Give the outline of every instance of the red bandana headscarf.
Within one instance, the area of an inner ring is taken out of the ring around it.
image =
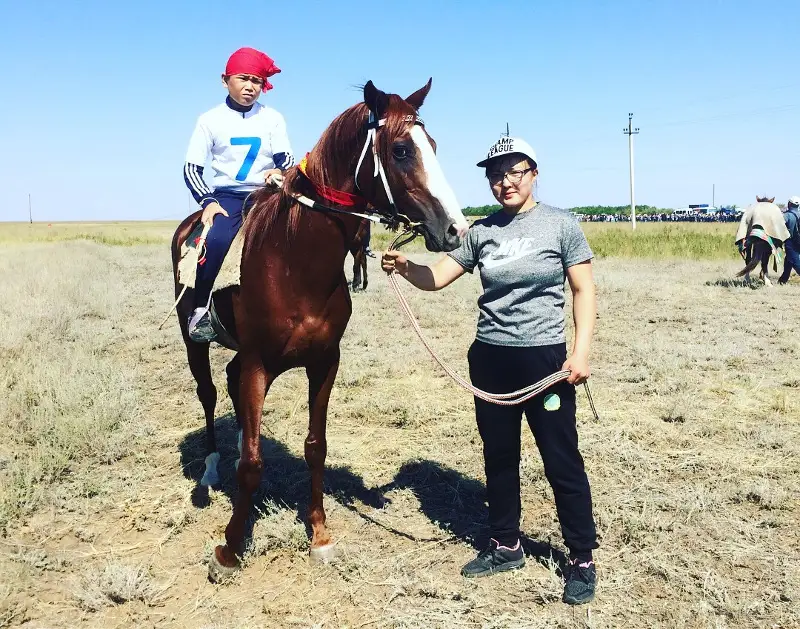
[[[272,76],[281,72],[272,59],[264,53],[252,48],[245,47],[239,49],[230,56],[225,69],[225,75],[229,76],[237,74],[248,74],[257,76],[263,79],[264,83],[263,91],[271,90],[273,86],[267,79]]]

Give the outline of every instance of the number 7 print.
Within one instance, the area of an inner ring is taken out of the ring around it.
[[[250,171],[261,146],[261,137],[233,137],[230,141],[232,146],[243,145],[249,145],[250,147],[242,165],[235,178],[238,181],[245,181]]]

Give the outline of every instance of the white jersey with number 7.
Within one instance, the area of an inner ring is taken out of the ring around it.
[[[264,185],[264,171],[275,168],[285,169],[294,163],[283,116],[275,110],[256,102],[250,110],[245,112],[233,110],[226,102],[200,116],[190,141],[185,162],[203,167],[209,155],[211,156],[212,182],[213,188],[240,191],[249,191]]]

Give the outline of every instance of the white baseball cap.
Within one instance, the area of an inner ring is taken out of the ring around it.
[[[789,204],[797,206],[800,206],[800,197],[796,196],[792,196],[788,201]]]
[[[535,164],[538,164],[535,152],[529,144],[522,139],[507,136],[503,136],[489,148],[486,158],[476,164],[479,167],[485,167],[488,163],[492,159],[514,153],[522,154]]]

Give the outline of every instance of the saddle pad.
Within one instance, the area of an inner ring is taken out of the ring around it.
[[[244,235],[242,227],[236,235],[226,256],[213,286],[212,293],[231,286],[238,286],[240,282],[240,268]],[[181,246],[181,256],[178,266],[178,275],[179,283],[190,288],[195,288],[196,275],[199,253],[196,242],[202,232],[203,224],[200,222]]]

